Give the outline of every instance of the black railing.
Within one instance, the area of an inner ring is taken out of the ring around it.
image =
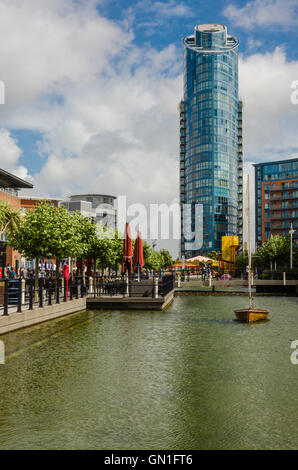
[[[68,279],[61,277],[57,279],[52,277],[39,279],[37,289],[35,286],[35,278],[18,278],[14,279],[0,278],[0,314],[5,316],[12,312],[16,312],[20,313],[25,310],[32,310],[35,308],[41,308],[83,297],[88,294],[88,278],[70,276]]]
[[[151,277],[142,275],[138,276],[133,274],[128,277],[124,276],[95,276],[91,278],[80,276],[70,276],[69,279],[63,278],[40,278],[36,289],[34,278],[20,278],[14,279],[0,278],[0,314],[5,316],[15,312],[21,313],[22,311],[35,309],[62,303],[85,297],[119,296],[126,297],[151,297],[166,296],[170,291],[174,289],[174,277],[171,275],[165,275],[159,274]]]

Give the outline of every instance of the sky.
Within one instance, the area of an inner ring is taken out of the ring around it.
[[[252,162],[290,158],[298,155],[298,106],[291,103],[291,83],[298,78],[298,50],[297,46],[298,0],[254,0],[250,1],[220,0],[197,1],[193,0],[140,1],[117,0],[53,0],[45,2],[38,0],[0,0],[0,78],[5,86],[5,104],[0,104],[0,167],[32,182],[35,188],[26,194],[64,198],[70,194],[87,192],[127,195],[128,203],[171,203],[179,199],[178,105],[183,93],[183,37],[193,34],[194,25],[204,23],[221,23],[227,26],[229,34],[237,36],[240,41],[239,52],[240,96],[244,103],[244,147],[245,169],[250,168]]]

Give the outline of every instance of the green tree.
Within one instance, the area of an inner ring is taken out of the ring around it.
[[[158,270],[163,266],[164,260],[163,256],[158,252],[151,250],[148,257],[147,258],[145,263],[145,267],[151,270]]]
[[[289,237],[283,237],[279,235],[272,237],[258,249],[256,255],[260,260],[264,266],[270,266],[270,262],[275,262],[282,265],[289,264],[290,248],[290,241]]]
[[[217,260],[217,253],[214,249],[213,251],[210,251],[207,256],[212,259],[215,260]]]
[[[95,261],[96,266],[96,259],[98,262],[100,267],[103,269],[110,267],[117,269],[122,260],[123,252],[123,239],[119,233],[111,228],[104,227],[97,223],[96,228],[96,236],[92,238],[90,246],[90,254]]]
[[[58,275],[58,264],[61,259],[65,257],[72,257],[81,256],[84,251],[84,244],[81,238],[77,218],[71,216],[68,210],[63,207],[57,208],[53,207],[50,203],[43,201],[38,204],[34,210],[27,211],[24,217],[22,217],[18,226],[9,236],[8,243],[28,259],[35,259],[35,287],[37,290],[38,284],[39,258],[43,257],[52,257],[56,258],[56,272]]]
[[[6,232],[14,232],[18,227],[20,223],[20,211],[13,209],[4,201],[3,200],[0,204],[0,235],[1,235]]]
[[[248,264],[248,253],[246,250],[238,255],[235,261],[235,264],[236,268],[242,272],[245,271]]]
[[[145,267],[147,267],[147,263],[153,250],[152,249],[149,243],[145,241],[143,241],[143,249],[144,263]]]
[[[167,268],[169,266],[173,265],[173,260],[168,250],[164,249],[162,249],[161,248],[160,253],[163,259],[162,268]]]

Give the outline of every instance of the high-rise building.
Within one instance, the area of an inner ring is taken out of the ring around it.
[[[243,163],[242,142],[242,104],[238,95],[238,39],[227,34],[227,29],[224,25],[214,24],[203,24],[195,27],[194,34],[184,39],[184,97],[180,104],[180,200],[182,208],[182,221],[181,254],[188,258],[214,250],[221,250],[221,236],[239,236],[240,246],[242,245],[242,167]],[[189,230],[194,233],[202,229],[198,224],[195,207],[196,203],[203,205],[203,243],[201,248],[190,249],[183,235],[183,215],[189,217]],[[191,204],[187,216],[183,212],[183,204]]]
[[[293,235],[294,242],[298,242],[298,158],[255,164],[255,211],[256,243],[257,247],[267,240],[273,235],[288,235],[292,225],[295,231]]]

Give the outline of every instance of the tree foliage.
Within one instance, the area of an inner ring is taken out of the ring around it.
[[[18,228],[20,221],[20,211],[13,209],[4,201],[3,200],[0,204],[0,235],[1,235],[6,232],[13,232]]]
[[[118,233],[118,232],[111,228],[103,227],[98,223],[96,226],[96,236],[92,240],[90,246],[90,255],[98,260],[98,265],[102,268],[112,267],[117,268],[122,261],[123,251],[123,239]]]
[[[173,265],[173,260],[168,250],[164,249],[162,249],[161,248],[160,253],[163,259],[162,268],[167,268],[169,266]]]
[[[289,263],[290,249],[290,241],[289,237],[275,236],[272,237],[258,249],[256,254],[264,266],[269,266],[271,262],[275,262],[279,264]]]
[[[248,264],[248,253],[246,250],[238,255],[235,261],[235,264],[236,268],[242,272],[245,271]]]
[[[145,267],[149,269],[150,270],[158,270],[162,268],[164,261],[164,259],[162,255],[158,252],[151,250],[149,254],[145,263]]]
[[[213,250],[209,252],[207,256],[211,259],[216,260],[217,260],[217,252],[214,250]]]

